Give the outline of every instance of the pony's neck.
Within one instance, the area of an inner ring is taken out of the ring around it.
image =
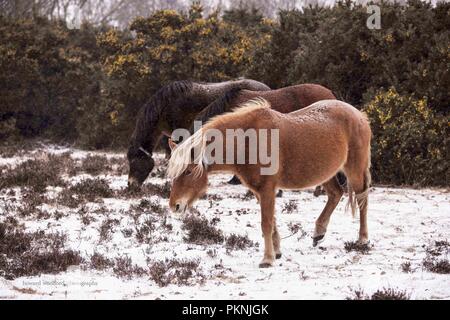
[[[234,161],[230,164],[226,162],[227,156],[227,140],[226,129],[241,129],[245,131],[249,125],[246,122],[239,119],[233,119],[233,121],[228,121],[214,124],[214,127],[210,127],[206,126],[205,129],[214,129],[219,130],[224,138],[223,141],[223,148],[222,152],[223,156],[222,163],[213,162],[207,165],[207,171],[213,173],[224,172],[231,173],[235,173],[236,169],[237,157],[238,156],[236,150],[233,153]]]

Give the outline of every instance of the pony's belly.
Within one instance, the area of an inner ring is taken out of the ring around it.
[[[327,161],[322,161],[318,159],[314,161],[301,161],[297,164],[287,168],[282,169],[281,179],[279,181],[279,188],[290,189],[304,189],[320,185],[329,180],[340,171],[344,163],[344,159],[336,157]]]

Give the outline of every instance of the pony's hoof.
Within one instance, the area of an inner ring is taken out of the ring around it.
[[[276,195],[276,197],[281,198],[283,195],[283,191],[281,190],[279,190]]]
[[[262,262],[259,264],[259,268],[267,268],[272,267],[272,264],[268,262]]]
[[[363,246],[368,245],[370,244],[370,241],[367,239],[359,239],[355,242],[359,245],[365,245]]]
[[[280,259],[282,257],[282,253],[277,253],[275,256],[276,259]]]
[[[324,241],[324,239],[325,235],[318,235],[320,236],[313,237],[313,247],[315,247],[320,243]]]

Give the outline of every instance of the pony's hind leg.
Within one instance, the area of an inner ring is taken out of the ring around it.
[[[363,244],[368,243],[368,228],[367,221],[368,199],[368,194],[370,182],[370,174],[368,166],[364,171],[357,173],[349,172],[348,176],[349,190],[349,195],[353,192],[355,193],[353,203],[349,203],[354,207],[356,202],[358,205],[360,213],[360,227],[359,234],[358,243]]]
[[[368,198],[368,189],[366,189],[363,193],[359,194],[356,195],[357,200],[359,209],[360,211],[360,226],[359,237],[358,241],[360,244],[364,244],[368,243],[368,229],[367,220]]]
[[[273,224],[273,232],[272,237],[275,255],[276,260],[277,259],[280,259],[282,255],[280,247],[280,236],[277,227],[276,223],[276,219],[274,217]]]
[[[274,250],[274,243],[273,239],[274,227],[275,196],[275,193],[273,190],[268,192],[263,193],[259,193],[260,204],[261,208],[261,224],[264,240],[265,247],[264,250],[264,256],[262,260],[259,265],[260,268],[266,268],[272,266],[275,259]]]
[[[318,243],[322,241],[325,235],[330,219],[330,217],[340,200],[343,194],[343,190],[340,186],[336,176],[330,179],[330,180],[323,184],[323,188],[324,188],[328,196],[327,202],[322,212],[316,221],[314,234],[313,237],[313,246],[317,246]]]

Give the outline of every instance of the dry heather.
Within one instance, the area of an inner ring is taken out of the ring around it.
[[[92,202],[101,201],[102,198],[109,198],[114,196],[114,191],[110,188],[108,183],[105,179],[95,178],[93,179],[85,179],[71,186],[66,190],[59,195],[58,199],[58,203],[66,206],[71,208],[75,208],[84,203],[88,202]]]
[[[390,288],[384,288],[378,290],[371,295],[366,295],[362,289],[354,289],[352,297],[347,297],[347,300],[409,300],[411,295],[406,292],[398,289]]]
[[[113,272],[119,277],[129,279],[133,278],[135,276],[141,276],[145,274],[146,272],[144,268],[140,267],[133,263],[131,258],[127,256],[122,256],[124,257],[119,257],[115,259],[115,263],[113,268]]]
[[[282,213],[289,213],[287,214],[296,213],[298,210],[298,205],[296,200],[289,200],[288,202],[284,203],[283,210],[282,208]]]
[[[66,186],[66,182],[63,180],[62,176],[69,168],[73,167],[72,163],[73,161],[69,153],[59,155],[54,155],[50,154],[34,159],[24,161],[14,167],[8,166],[4,166],[0,168],[0,189],[22,186],[31,188],[38,192],[44,192],[47,186]]]
[[[450,274],[450,264],[448,259],[448,255],[450,251],[450,244],[446,241],[435,241],[434,244],[430,245],[426,248],[426,256],[422,263],[423,267],[427,270],[434,273],[445,274]]]
[[[184,260],[170,259],[172,260],[159,261],[152,264],[149,269],[149,274],[152,280],[154,280],[158,285],[162,287],[166,286],[170,284],[183,285],[188,285],[190,279],[194,278],[199,278],[203,279],[205,277],[198,270],[200,262],[199,260]]]
[[[243,250],[249,247],[251,247],[255,246],[255,243],[249,239],[247,235],[244,236],[240,235],[232,234],[227,237],[225,245],[228,250]]]
[[[186,230],[187,234],[184,239],[187,243],[202,244],[208,244],[223,243],[224,239],[225,239],[222,231],[213,226],[209,221],[205,218],[198,217],[194,215],[187,215],[183,220],[182,230]]]
[[[63,234],[46,234],[42,231],[30,233],[25,232],[18,227],[4,223],[0,223],[0,275],[8,279],[12,279],[23,276],[33,276],[45,273],[51,273],[53,274],[64,271],[71,265],[78,265],[83,261],[78,252],[64,249],[66,238]]]
[[[344,243],[344,247],[347,252],[351,252],[353,251],[358,252],[364,254],[368,254],[372,248],[372,247],[369,243],[363,244],[360,243],[356,241],[348,241]]]

